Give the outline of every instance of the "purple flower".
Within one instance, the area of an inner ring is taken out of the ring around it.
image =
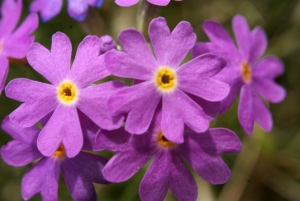
[[[159,124],[160,120],[155,122],[155,125],[150,128],[149,132],[142,135],[108,134],[98,134],[97,139],[99,146],[105,149],[117,152],[109,161],[103,169],[103,175],[108,181],[115,182],[120,182],[128,180],[148,162],[153,157],[153,161],[141,182],[139,189],[141,200],[148,201],[163,200],[169,188],[178,200],[196,200],[197,196],[197,185],[192,175],[184,163],[183,158],[187,161],[200,177],[212,184],[222,184],[228,181],[231,174],[230,170],[219,155],[229,153],[235,153],[241,151],[241,144],[238,138],[233,132],[223,128],[210,129],[203,133],[196,133],[189,129],[185,130],[184,143],[180,144],[176,144],[168,140],[161,131]]]
[[[131,6],[138,3],[140,1],[138,0],[115,0],[116,4],[120,6],[126,7]],[[165,6],[169,4],[170,0],[147,0],[149,3],[160,6]]]
[[[50,51],[38,43],[34,43],[29,49],[27,55],[28,62],[34,69],[45,77],[52,84],[43,83],[23,78],[13,80],[6,86],[6,95],[9,97],[24,103],[9,115],[11,121],[16,124],[22,127],[30,127],[40,120],[48,114],[54,112],[45,126],[41,131],[37,140],[37,145],[42,154],[46,156],[51,156],[56,150],[59,145],[63,142],[66,154],[70,158],[76,156],[81,149],[83,144],[83,140],[82,131],[78,115],[78,109],[81,111],[100,127],[108,130],[115,129],[121,126],[123,121],[122,117],[112,117],[109,112],[107,106],[107,101],[110,96],[124,85],[117,81],[112,81],[97,85],[91,85],[92,83],[109,75],[104,65],[104,57],[99,55],[101,43],[99,37],[93,36],[87,36],[80,44],[77,50],[75,59],[70,70],[71,62],[71,53],[72,49],[70,40],[65,34],[58,32],[52,36],[52,46]]]
[[[1,155],[4,161],[10,165],[15,166],[23,166],[29,164],[35,160],[39,159],[37,163],[30,169],[24,175],[21,186],[23,199],[27,200],[33,197],[36,193],[41,193],[43,200],[55,201],[59,199],[57,194],[60,170],[61,170],[65,181],[70,192],[74,200],[97,200],[97,196],[92,182],[99,183],[107,183],[102,174],[102,169],[108,160],[103,157],[85,152],[80,152],[75,158],[67,158],[63,144],[59,146],[52,156],[48,157],[44,157],[38,150],[36,145],[39,129],[35,126],[24,128],[17,126],[10,122],[9,117],[3,120],[2,129],[12,136],[13,140],[9,142],[1,148]]]
[[[124,52],[112,50],[106,54],[105,59],[108,69],[112,74],[117,76],[139,80],[136,85],[127,88],[115,94],[108,102],[110,110],[113,115],[128,113],[125,129],[131,133],[136,134],[141,134],[147,131],[150,124],[156,108],[162,108],[162,121],[161,125],[163,133],[166,137],[174,142],[179,143],[183,143],[183,132],[185,124],[197,132],[203,132],[208,129],[210,117],[210,109],[219,101],[223,100],[227,95],[229,91],[229,86],[225,83],[216,80],[211,77],[218,73],[226,64],[225,60],[218,56],[211,54],[202,55],[180,66],[181,62],[189,51],[195,44],[196,38],[191,26],[188,22],[180,22],[171,34],[165,19],[160,17],[151,21],[149,28],[149,35],[156,58],[152,54],[145,39],[141,33],[134,29],[128,29],[122,32],[119,36],[119,40],[122,45]],[[197,97],[196,101],[193,97]]]
[[[100,37],[101,44],[100,53],[103,54],[108,51],[112,49],[116,49],[116,44],[112,37],[108,35],[105,35]]]
[[[267,56],[261,59],[258,58],[264,53],[267,46],[267,37],[261,27],[257,27],[250,31],[245,18],[237,14],[233,19],[233,30],[237,40],[238,48],[237,48],[226,30],[218,23],[211,21],[205,21],[203,27],[211,42],[202,43],[204,42],[197,43],[193,49],[193,58],[208,52],[222,55],[227,61],[227,65],[215,78],[230,84],[231,90],[227,98],[221,102],[221,113],[226,112],[239,92],[241,90],[238,112],[238,116],[240,123],[247,134],[252,134],[255,120],[266,132],[272,130],[272,117],[270,112],[259,96],[260,96],[273,103],[277,103],[283,100],[286,95],[285,89],[274,82],[275,77],[283,73],[283,63],[277,58],[273,56]]]
[[[20,17],[22,10],[22,0],[18,0],[14,1],[10,0],[4,0],[1,6],[0,29],[0,96],[4,87],[8,72],[9,63],[8,58],[13,58],[20,59],[25,58],[28,47],[32,44],[34,40],[34,36],[28,36],[38,27],[38,18],[36,14],[30,14],[22,23],[17,29],[15,29]]]
[[[62,0],[34,0],[30,5],[30,11],[33,12],[39,12],[41,13],[41,17],[44,22],[46,22],[50,20],[58,14],[62,8],[63,2]],[[82,21],[86,18],[89,6],[96,7],[100,7],[104,1],[105,0],[68,0],[68,12],[71,17],[78,21]]]

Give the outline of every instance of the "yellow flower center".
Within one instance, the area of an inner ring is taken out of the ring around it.
[[[242,71],[242,75],[245,82],[248,83],[251,81],[251,74],[252,76],[251,71],[250,65],[246,62],[245,61],[242,65],[241,69]]]
[[[159,145],[160,146],[164,148],[171,148],[175,146],[176,146],[176,144],[172,142],[165,138],[165,137],[162,132],[163,131],[159,131],[158,135],[157,136],[157,141]]]
[[[57,91],[58,97],[61,102],[65,104],[70,104],[74,103],[77,99],[78,95],[78,91],[76,87],[72,82],[68,81],[64,81],[58,86]]]
[[[176,75],[173,69],[172,69],[168,67],[161,67],[163,68],[158,69],[155,75],[155,83],[160,90],[164,92],[170,91],[174,89],[175,88],[177,83],[176,82]]]
[[[64,157],[65,157],[66,154],[63,144],[60,144],[60,145],[57,150],[53,153],[53,157],[57,158],[55,159],[60,159]]]

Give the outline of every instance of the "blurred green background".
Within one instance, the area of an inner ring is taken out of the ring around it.
[[[287,98],[277,105],[269,104],[270,109],[273,115],[274,125],[272,132],[264,133],[257,125],[253,136],[247,136],[239,125],[237,117],[237,100],[226,114],[220,116],[211,123],[211,127],[226,127],[236,132],[243,144],[243,151],[239,154],[233,155],[227,155],[223,157],[232,170],[232,177],[226,184],[213,186],[203,180],[195,173],[195,178],[198,184],[198,200],[205,201],[263,201],[267,200],[278,201],[300,201],[300,195],[300,0],[184,0],[182,2],[172,1],[168,6],[159,8],[157,15],[165,17],[172,29],[182,20],[186,20],[191,23],[198,37],[198,41],[208,41],[202,29],[202,24],[205,19],[215,20],[223,24],[232,35],[231,20],[234,15],[241,14],[247,19],[250,27],[260,26],[264,28],[270,41],[265,55],[271,54],[281,58],[285,65],[285,73],[277,78],[277,82],[284,86],[287,91]],[[68,16],[66,9],[67,1],[64,1],[64,7],[59,15],[47,23],[40,22],[39,28],[35,31],[36,41],[49,48],[51,44],[51,36],[57,31],[61,31],[67,34],[72,41],[74,53],[81,40],[88,34],[102,35],[107,34],[111,35],[116,39],[120,31],[127,28],[136,26],[139,5],[126,8],[118,7],[113,0],[106,0],[103,6],[98,9],[91,9],[88,17],[84,22],[78,23]],[[101,185],[95,185],[99,200],[112,201],[131,201],[140,200],[138,193],[138,187],[146,169],[144,168],[128,181],[119,184]],[[30,166],[14,168],[7,165],[0,159],[0,201],[16,201],[21,200],[20,185],[22,176]],[[42,77],[32,70],[30,66],[25,64],[11,63],[7,82],[12,79],[22,77],[44,81]],[[0,121],[17,107],[20,103],[7,99],[4,92],[0,98]],[[59,188],[59,200],[65,201],[72,200],[62,177],[61,177]],[[0,145],[12,139],[0,129]],[[22,20],[26,17],[30,0],[24,0]],[[164,200],[176,200],[170,192]],[[41,200],[41,196],[37,195],[31,200]],[[110,153],[102,153],[107,157],[113,155]]]

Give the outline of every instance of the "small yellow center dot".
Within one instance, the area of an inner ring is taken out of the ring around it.
[[[74,103],[77,99],[78,95],[78,91],[76,87],[72,82],[68,81],[63,81],[58,87],[57,91],[58,97],[61,102],[65,104],[70,104]]]
[[[57,150],[53,153],[53,157],[57,158],[55,159],[60,159],[65,157],[66,154],[65,151],[63,144],[60,144],[60,145]]]
[[[164,92],[170,91],[174,89],[176,86],[176,75],[173,69],[172,69],[168,67],[163,67],[159,69],[158,69],[155,75],[155,83],[160,90]]]
[[[251,81],[251,76],[252,76],[251,72],[251,68],[249,64],[246,62],[245,61],[242,65],[241,69],[242,71],[242,75],[245,82],[248,83]]]
[[[163,135],[162,131],[159,131],[158,135],[157,136],[157,141],[159,145],[160,146],[164,148],[171,148],[175,146],[176,146],[176,144],[170,141]]]

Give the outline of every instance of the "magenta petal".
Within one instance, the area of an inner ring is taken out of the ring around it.
[[[139,188],[139,192],[140,196],[143,201],[153,201],[164,200],[165,197],[167,193],[169,185],[170,180],[169,182],[171,172],[170,168],[171,162],[171,157],[169,151],[165,151],[167,152],[161,151],[155,157],[152,163],[148,169],[142,180]]]
[[[61,0],[34,0],[30,5],[30,11],[33,12],[40,12],[42,20],[45,22],[50,20],[51,19],[59,13],[63,5],[63,1]]]
[[[153,79],[154,69],[157,65],[152,57],[152,59],[150,59],[154,61],[148,61],[143,58],[135,58],[137,55],[132,56],[129,54],[121,52],[115,50],[111,50],[105,54],[105,60],[108,70],[114,75],[121,77],[128,78],[132,78],[140,80],[148,80]],[[154,65],[148,65],[152,63]]]
[[[154,155],[153,151],[151,152],[148,150],[139,151],[133,150],[129,150],[131,151],[123,151],[116,154],[112,157],[103,169],[103,174],[106,179],[111,182],[122,182],[127,180],[130,178],[143,167],[143,165],[147,163],[153,156]]]
[[[37,28],[38,24],[38,16],[35,14],[30,14],[15,32],[10,36],[3,41],[3,55],[4,53],[7,57],[16,58],[24,58],[30,45],[32,44],[34,40],[34,36],[28,36]]]
[[[64,160],[61,166],[62,173],[68,188],[74,200],[86,200],[93,201],[91,200],[97,201],[97,196],[92,182],[99,183],[108,183],[103,177],[102,173],[102,169],[105,164],[108,160],[100,156],[88,153],[80,152],[75,158]]]
[[[82,132],[77,111],[76,107],[71,107],[59,105],[55,110],[52,116],[40,133],[40,134],[37,140],[37,145],[42,154],[46,156],[51,156],[57,149],[61,143],[64,145],[67,157],[71,158],[77,155],[81,149],[83,145],[83,139]]]
[[[222,101],[228,94],[230,90],[230,89],[229,85],[223,82],[217,80],[213,78],[199,78],[195,76],[190,76],[192,77],[180,77],[179,79],[180,85],[180,89],[189,93],[193,94],[206,100],[214,102],[218,101]]]
[[[115,0],[115,3],[120,6],[127,7],[131,6],[139,2],[139,0]]]
[[[284,70],[284,66],[281,60],[276,57],[272,56],[266,56],[253,66],[253,75],[254,79],[273,79],[282,74]]]
[[[17,24],[19,20],[22,10],[22,0],[18,0],[14,1],[10,0],[5,0],[0,2],[2,2],[1,8],[1,12],[0,29],[1,30],[0,34],[0,38],[2,38],[8,35],[13,31]]]
[[[112,116],[107,106],[107,102],[110,97],[121,89],[124,88],[124,84],[118,81],[112,81],[101,84],[92,86],[85,88],[80,91],[80,98],[77,103],[77,107],[84,113],[94,122],[101,128],[109,130],[116,129],[122,126],[123,121],[125,117],[119,116]]]
[[[164,136],[171,141],[177,143],[183,143],[183,135],[184,123],[192,129],[198,132],[203,132],[207,130],[209,125],[209,121],[205,117],[201,108],[188,96],[180,90],[176,90],[170,94],[164,94],[163,98],[162,115],[162,120],[161,125]]]
[[[201,107],[205,116],[205,118],[209,120],[210,121],[212,120],[219,114],[220,110],[221,102],[213,102],[207,101],[199,97],[195,96],[191,94],[188,95],[192,98],[193,102],[194,101]]]
[[[209,146],[214,146],[214,147],[216,151],[215,153],[219,155],[219,154],[236,153],[241,151],[242,146],[240,141],[236,134],[230,130],[223,128],[215,128],[207,130],[205,135],[210,135],[210,138],[211,136],[213,143]],[[199,140],[205,141],[205,136],[200,136],[203,134],[198,134],[198,136],[197,136]]]
[[[177,74],[181,77],[178,79],[182,78],[185,79],[195,77],[199,78],[206,77],[210,77],[215,75],[221,71],[226,65],[226,61],[221,57],[217,55],[207,53],[197,57],[189,62],[181,66],[180,67],[177,71]],[[196,74],[197,76],[194,75]]]
[[[277,84],[272,80],[264,79],[260,79],[262,80],[255,80],[253,83],[253,84],[255,88],[259,93],[262,96],[267,100],[273,103],[278,103],[282,101],[286,96],[286,92],[284,88],[281,86]]]
[[[24,103],[21,105],[9,115],[10,120],[14,123],[22,127],[28,127],[32,126],[40,120],[49,113],[54,110],[57,105],[57,103],[54,97],[52,97],[49,99],[47,99],[48,97],[45,98],[36,102],[30,103]]]
[[[256,113],[255,114],[255,118],[258,124],[262,127],[264,131],[269,132],[271,131],[273,125],[272,116],[266,105],[263,102],[258,96],[255,96],[254,101],[254,105]]]
[[[231,173],[229,168],[224,162],[221,157],[218,156],[217,151],[218,147],[214,143],[213,139],[209,132],[203,133],[191,133],[189,136],[186,132],[186,137],[183,144],[178,145],[178,150],[180,153],[192,167],[197,173],[200,176],[205,180],[212,184],[222,184],[228,181],[230,177]]]
[[[109,73],[106,68],[104,64],[104,58],[103,56],[99,56],[101,43],[99,38],[95,36],[88,36],[83,39],[83,40],[79,45],[76,54],[69,77],[72,80],[76,82],[79,87],[85,87],[91,84],[96,81],[101,79],[109,75]]]
[[[251,40],[252,46],[250,54],[249,61],[251,63],[255,63],[255,62],[265,51],[267,47],[267,37],[265,33],[261,27],[257,27],[252,30],[251,34],[252,42]]]
[[[22,196],[24,200],[28,200],[38,193],[41,193],[43,200],[48,201],[58,200],[58,184],[60,169],[58,162],[54,160],[51,158],[42,158],[41,160],[37,162],[34,166],[25,173],[22,179],[21,187],[22,191]]]
[[[154,114],[156,108],[161,98],[161,95],[154,86],[152,82],[145,82],[138,84],[122,90],[111,97],[108,102],[108,105],[113,115],[129,112],[126,123],[125,128],[127,131],[133,134],[141,134],[145,132],[148,128],[150,124]]]
[[[170,0],[146,0],[149,2],[155,5],[161,6],[165,6],[169,4]]]
[[[131,134],[125,131],[123,127],[119,129],[110,131],[102,130],[100,129],[99,131],[96,135],[94,140],[91,144],[93,152],[94,151],[98,151],[107,150],[115,152],[125,151],[130,149],[131,148],[129,143],[128,143],[130,139],[132,136]]]
[[[43,156],[38,150],[36,146],[36,144],[28,144],[22,141],[17,140],[13,140],[1,147],[1,156],[4,161],[8,164],[12,166],[22,166],[26,165]]]
[[[40,129],[34,125],[34,126],[26,128],[21,127],[16,125],[11,122],[8,116],[2,121],[2,130],[9,134],[14,140],[18,140],[23,142],[31,144],[36,142],[37,137],[40,131]]]
[[[89,6],[87,1],[85,0],[69,0],[68,3],[68,12],[70,16],[78,21],[82,21],[86,18]]]
[[[247,134],[252,134],[253,132],[254,120],[255,122],[254,106],[253,99],[255,95],[251,88],[251,86],[246,85],[242,87],[240,97],[238,111],[238,118],[240,123],[244,130]]]
[[[251,52],[252,42],[251,37],[251,33],[246,20],[243,16],[239,15],[236,15],[232,20],[232,26],[234,34],[242,54],[244,55],[244,59],[249,59]]]
[[[2,56],[0,56],[0,96],[1,94],[1,93],[4,88],[7,76],[8,75],[9,63],[7,59],[8,58],[6,58]]]
[[[42,75],[53,84],[56,85],[62,80],[59,79],[65,78],[65,74],[62,73],[62,69],[56,67],[60,67],[59,63],[60,61],[56,59],[54,55],[50,53],[50,51],[40,44],[38,43],[33,43],[28,50],[27,54],[27,58],[28,62],[32,67],[37,72]]]
[[[171,176],[169,182],[170,189],[174,195],[179,201],[192,200],[196,200],[198,195],[198,189],[197,184],[193,177],[193,176],[183,161],[177,153],[173,153],[172,155],[171,153],[171,161],[169,170]]]
[[[209,38],[213,43],[213,44],[217,44],[218,48],[219,49],[224,50],[224,49],[228,51],[229,52],[236,49],[234,43],[225,28],[220,24],[216,22],[208,20],[206,20],[203,24],[203,28],[205,32]],[[215,51],[214,53],[216,53]]]
[[[23,102],[33,103],[39,101],[43,101],[44,99],[48,99],[54,101],[50,104],[52,105],[56,105],[57,103],[56,96],[56,88],[52,85],[36,81],[31,80],[24,78],[16,78],[8,83],[5,90],[6,94],[7,97]]]
[[[180,22],[171,33],[166,22],[165,18],[160,17],[152,20],[149,26],[149,36],[159,65],[166,65],[175,68],[177,68],[182,61],[186,55],[192,48],[195,44],[196,40],[196,36],[192,28],[190,23],[185,21]]]

